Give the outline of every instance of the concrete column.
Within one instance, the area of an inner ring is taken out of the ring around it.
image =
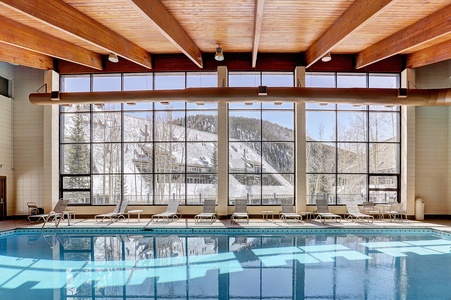
[[[305,102],[300,102],[295,104],[295,121],[296,135],[295,139],[296,143],[296,152],[295,157],[296,161],[295,180],[295,195],[296,203],[295,202],[296,212],[306,211],[306,193],[307,195],[306,186],[306,136],[305,113]],[[295,87],[305,87],[305,67],[301,66],[295,67]]]
[[[218,194],[218,215],[219,217],[228,215],[228,136],[227,103],[218,102],[218,107],[218,146],[218,186],[217,190]],[[226,66],[218,66],[217,72],[218,74],[218,87],[228,87],[228,71]]]

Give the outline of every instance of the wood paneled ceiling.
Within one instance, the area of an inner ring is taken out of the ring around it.
[[[136,70],[179,70],[183,69],[200,70],[214,69],[218,65],[240,65],[242,69],[263,69],[262,65],[283,69],[283,60],[312,69],[321,62],[321,57],[330,52],[334,61],[342,60],[352,64],[352,68],[357,71],[379,64],[390,65],[401,58],[403,67],[415,68],[451,59],[451,0],[330,0],[326,1],[308,0],[64,0],[0,0],[0,61],[43,69],[102,72]],[[214,50],[219,44],[224,50],[225,60],[220,62],[213,61]],[[119,55],[120,63],[114,66],[106,60],[110,52]]]

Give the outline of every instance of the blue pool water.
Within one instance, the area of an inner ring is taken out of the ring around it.
[[[451,237],[431,230],[289,230],[267,231],[263,230],[197,231],[162,231],[118,230],[114,231],[61,229],[57,231],[19,231],[0,234],[0,299],[233,299],[451,299]]]

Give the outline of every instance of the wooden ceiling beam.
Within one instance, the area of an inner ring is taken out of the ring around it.
[[[52,58],[48,56],[20,48],[4,43],[0,43],[0,61],[32,68],[47,70],[54,70],[54,63]]]
[[[254,36],[253,40],[252,61],[252,68],[256,68],[257,56],[259,47],[259,43],[260,39],[263,20],[264,2],[264,0],[255,0],[254,24]]]
[[[35,29],[1,16],[0,17],[0,22],[3,26],[0,26],[0,42],[8,44],[31,51],[37,52],[49,56],[61,59],[99,70],[102,70],[102,57],[98,54],[65,41]]]
[[[319,39],[308,48],[305,54],[305,59],[306,67],[308,68],[328,53],[336,46],[356,30],[364,25],[368,21],[390,5],[395,0],[356,0],[319,38]]]
[[[134,6],[140,13],[151,21],[166,38],[170,41],[191,60],[200,68],[203,68],[202,54],[199,48],[173,16],[159,0],[128,0],[130,4]]]
[[[60,0],[55,0],[51,1],[45,0],[35,0],[31,1],[25,0],[1,0],[0,4],[33,18],[43,23],[58,29],[106,50],[106,51],[115,53],[120,56],[135,63],[151,69],[151,58],[149,53],[140,47],[84,14],[76,10],[71,6]]]
[[[428,65],[447,60],[451,59],[451,40],[449,40],[438,44],[418,51],[407,55],[406,66],[408,68],[417,68]]]
[[[358,53],[356,57],[356,69],[361,68],[386,58],[410,49],[434,39],[438,38],[451,32],[451,5],[450,5],[424,18],[412,25],[404,29],[399,31],[375,44]]]

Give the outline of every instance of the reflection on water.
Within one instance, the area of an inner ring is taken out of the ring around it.
[[[441,298],[450,293],[451,268],[450,241],[435,235],[408,234],[404,235],[338,234],[231,235],[221,234],[212,235],[112,234],[74,234],[28,235],[11,235],[0,239],[0,299],[26,299],[32,297],[39,299],[241,299],[397,299]]]

